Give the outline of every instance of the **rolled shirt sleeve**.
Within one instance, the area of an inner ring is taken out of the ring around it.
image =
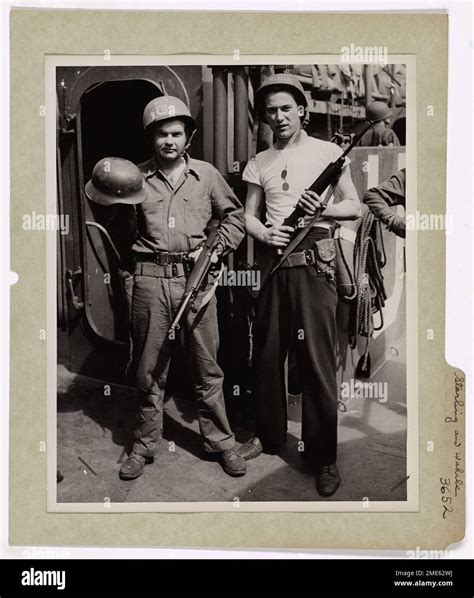
[[[256,184],[263,187],[257,167],[255,158],[252,158],[247,164],[245,168],[243,173],[242,178],[245,182]]]

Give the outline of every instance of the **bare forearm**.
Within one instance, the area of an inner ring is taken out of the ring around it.
[[[361,208],[359,200],[346,199],[337,203],[333,203],[324,210],[323,217],[326,217],[337,220],[355,220],[361,216]]]
[[[262,222],[255,216],[251,214],[245,214],[245,228],[247,233],[252,237],[262,242],[266,228]]]

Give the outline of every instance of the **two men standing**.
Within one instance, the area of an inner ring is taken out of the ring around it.
[[[224,470],[231,475],[244,475],[246,462],[263,452],[276,452],[286,440],[287,421],[286,404],[285,361],[290,343],[295,340],[303,387],[302,437],[305,457],[315,468],[317,491],[323,496],[330,496],[337,490],[340,480],[336,464],[337,444],[336,320],[335,246],[332,234],[334,220],[357,219],[360,215],[360,205],[347,165],[336,187],[337,200],[327,208],[304,240],[285,261],[263,289],[256,306],[257,435],[235,452],[234,437],[227,420],[222,389],[222,372],[216,362],[218,339],[215,297],[199,312],[188,311],[183,332],[197,399],[199,423],[205,450],[218,455]],[[140,166],[148,199],[137,207],[137,237],[133,247],[136,264],[134,276],[132,315],[132,339],[140,397],[139,418],[133,450],[120,472],[121,479],[133,479],[142,474],[146,462],[152,460],[162,435],[163,401],[170,356],[170,341],[167,332],[184,290],[189,259],[204,241],[210,218],[218,219],[219,253],[224,254],[237,248],[244,235],[244,213],[242,207],[218,171],[210,164],[190,158],[185,152],[195,131],[195,124],[186,106],[176,98],[165,96],[151,101],[144,111],[144,126],[153,146],[153,158]],[[307,112],[307,102],[301,85],[293,75],[279,74],[268,78],[256,93],[256,108],[260,118],[270,124],[276,143],[249,162],[242,178],[249,183],[245,211],[245,228],[248,234],[273,249],[284,248],[289,242],[292,229],[281,224],[299,203],[310,219],[321,206],[321,198],[307,189],[328,164],[340,157],[341,149],[334,144],[308,137],[303,128]],[[264,207],[266,211],[266,225],[259,220]]]

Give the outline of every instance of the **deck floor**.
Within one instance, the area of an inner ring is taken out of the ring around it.
[[[338,465],[343,482],[334,497],[323,499],[317,494],[312,473],[307,469],[298,452],[301,425],[298,404],[290,409],[288,443],[280,455],[263,455],[249,462],[247,474],[239,478],[232,478],[225,474],[218,463],[204,459],[196,417],[192,402],[170,398],[165,405],[164,437],[154,463],[145,467],[145,473],[138,479],[126,482],[119,479],[118,472],[133,439],[133,426],[135,419],[136,394],[131,388],[112,385],[110,396],[104,396],[104,382],[75,375],[58,366],[58,418],[57,423],[58,467],[65,478],[57,485],[57,502],[62,503],[103,503],[107,496],[114,503],[213,501],[232,501],[237,497],[242,501],[361,501],[367,498],[371,501],[406,501],[406,412],[405,389],[401,389],[399,398],[393,391],[386,402],[368,398],[350,398],[346,400],[347,412],[339,414],[339,436]],[[400,363],[386,362],[372,380],[400,380]],[[249,437],[249,430],[235,429],[237,441],[242,441]]]

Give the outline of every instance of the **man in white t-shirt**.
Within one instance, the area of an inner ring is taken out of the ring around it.
[[[255,323],[255,359],[257,403],[257,435],[242,446],[238,452],[247,460],[257,457],[262,451],[275,453],[286,440],[287,424],[287,398],[284,366],[290,343],[294,342],[303,391],[302,418],[302,437],[305,459],[314,467],[317,491],[323,496],[333,495],[341,482],[336,463],[337,449],[336,313],[337,297],[335,278],[335,245],[332,236],[334,220],[352,220],[360,217],[360,203],[346,162],[335,191],[336,201],[324,209],[323,216],[273,275],[262,290],[257,301]],[[267,78],[256,93],[256,109],[260,118],[269,124],[275,136],[275,144],[249,162],[243,174],[248,187],[245,209],[245,223],[248,234],[262,243],[275,249],[285,247],[289,242],[293,228],[281,225],[298,204],[303,207],[309,220],[321,205],[321,197],[308,189],[329,163],[334,161],[343,153],[337,145],[309,137],[303,129],[308,115],[307,103],[302,86],[294,75],[278,74]],[[266,222],[262,224],[261,215],[265,206]]]

